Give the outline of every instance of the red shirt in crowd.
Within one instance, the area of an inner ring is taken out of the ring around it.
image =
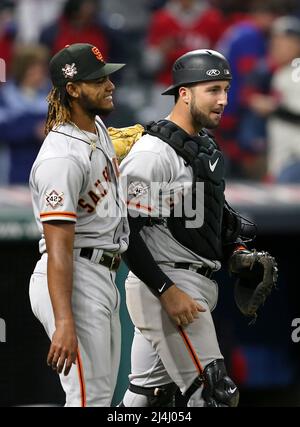
[[[223,15],[219,10],[211,8],[199,13],[199,16],[189,23],[170,13],[167,7],[159,10],[154,14],[149,28],[148,43],[148,47],[161,47],[165,53],[165,59],[163,68],[157,77],[157,81],[167,86],[171,84],[171,71],[172,65],[178,57],[191,50],[206,48],[212,48],[223,32],[228,24]]]
[[[98,26],[94,24],[81,28],[76,27],[72,25],[69,21],[64,18],[62,18],[59,23],[58,27],[58,31],[53,47],[53,52],[57,52],[62,49],[68,44],[81,43],[83,42],[92,44],[99,47],[104,58],[107,59],[108,55],[108,42],[105,35]]]

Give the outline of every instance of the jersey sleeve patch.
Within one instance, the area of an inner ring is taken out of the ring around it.
[[[134,181],[129,184],[127,192],[128,197],[127,202],[128,208],[144,212],[148,214],[154,211],[154,209],[151,205],[151,195],[149,191],[150,187],[146,182],[140,181]]]
[[[149,189],[149,185],[146,184],[148,183],[142,182],[131,182],[129,186],[128,187],[128,195],[129,197],[140,198],[148,193]]]
[[[60,206],[63,206],[64,200],[64,193],[62,192],[58,192],[55,190],[51,190],[53,191],[47,192],[46,191],[45,196],[46,206],[50,206],[51,208],[55,209]]]

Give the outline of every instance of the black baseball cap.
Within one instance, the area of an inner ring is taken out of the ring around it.
[[[96,79],[107,76],[111,74],[125,66],[125,64],[107,63],[104,60],[100,51],[96,46],[86,43],[78,43],[76,44],[68,45],[53,56],[49,65],[51,79],[54,86],[61,87],[65,86],[69,81],[87,81]]]

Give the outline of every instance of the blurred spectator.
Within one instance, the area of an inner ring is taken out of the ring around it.
[[[18,40],[23,43],[37,43],[43,28],[44,28],[51,24],[60,15],[66,0],[22,0],[16,2],[16,17],[18,29]]]
[[[134,67],[137,72],[140,65],[140,58],[143,47],[143,43],[151,12],[150,7],[149,0],[129,0],[123,1],[117,0],[101,1],[101,6],[99,20],[105,29],[110,41],[110,60],[113,62],[125,62],[127,66],[125,72],[128,71],[128,65]]]
[[[13,1],[7,0],[1,0],[0,3],[0,56],[5,62],[8,70],[10,63],[11,59],[14,40],[16,32],[16,25],[14,19],[14,5]]]
[[[13,17],[14,5],[12,1],[1,0],[0,3],[0,58],[1,62],[0,64],[1,68],[0,73],[0,82],[5,82],[6,80],[10,65],[13,46],[15,35],[15,25]],[[8,155],[6,147],[0,144],[0,184],[7,182],[7,166],[8,162],[7,161]]]
[[[40,42],[45,45],[54,53],[65,47],[68,44],[79,43],[83,42],[95,45],[101,50],[103,57],[107,59],[109,47],[107,38],[98,24],[98,0],[67,0],[61,17],[51,25],[43,30],[41,35]]]
[[[255,67],[259,60],[266,56],[268,35],[272,24],[281,10],[281,4],[274,0],[266,0],[264,1],[252,1],[250,4],[248,17],[243,21],[230,27],[225,33],[217,45],[217,50],[221,51],[229,60],[232,70],[233,78],[229,94],[229,101],[222,119],[221,125],[218,130],[218,136],[223,149],[229,160],[229,175],[239,177],[248,177],[244,172],[245,168],[251,171],[253,166],[253,155],[240,149],[237,139],[237,127],[240,120],[240,114],[244,101],[243,97],[245,81],[248,75]]]
[[[25,46],[19,45],[13,57],[12,66],[11,79],[0,87],[0,136],[2,144],[6,144],[9,152],[9,173],[8,182],[13,184],[18,183],[27,183],[32,164],[40,148],[40,144],[44,137],[44,122],[47,111],[47,106],[46,97],[50,87],[47,72],[48,54],[48,50],[42,46]]]
[[[273,29],[273,34],[271,46],[271,55],[276,65],[276,69],[273,75],[271,83],[271,91],[274,95],[273,102],[267,97],[265,101],[273,113],[268,120],[267,128],[268,150],[267,162],[269,174],[279,182],[295,182],[300,183],[300,20],[295,17],[284,17],[275,22]],[[263,109],[262,113],[266,113]]]
[[[150,23],[147,39],[147,48],[145,52],[145,63],[146,71],[152,74],[156,77],[156,81],[167,87],[171,84],[171,79],[170,70],[172,65],[177,58],[190,50],[212,47],[218,38],[223,27],[223,21],[222,14],[216,9],[210,8],[207,1],[187,0],[169,0],[163,8],[155,12]]]
[[[243,163],[244,169],[244,174],[253,179],[260,180],[264,177],[266,170],[266,159],[267,137],[266,123],[267,119],[266,115],[269,114],[274,107],[274,100],[272,96],[269,96],[271,89],[271,80],[275,65],[269,54],[268,56],[260,60],[253,70],[245,80],[243,91],[244,104],[239,113],[239,121],[236,126],[237,138],[239,148],[241,149],[245,156],[248,154],[252,160],[247,170],[247,164]]]
[[[295,17],[286,16],[276,20],[272,27],[270,43],[267,56],[259,62],[255,69],[248,77],[244,92],[246,107],[241,115],[238,138],[240,144],[243,149],[265,159],[264,166],[257,178],[263,177],[268,166],[269,178],[280,180],[300,181],[300,170],[299,166],[300,150],[299,138],[300,130],[300,20]]]

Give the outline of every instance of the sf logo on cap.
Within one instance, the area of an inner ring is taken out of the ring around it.
[[[102,55],[100,51],[97,47],[94,46],[92,49],[92,51],[96,57],[99,61],[104,62],[103,56]]]

